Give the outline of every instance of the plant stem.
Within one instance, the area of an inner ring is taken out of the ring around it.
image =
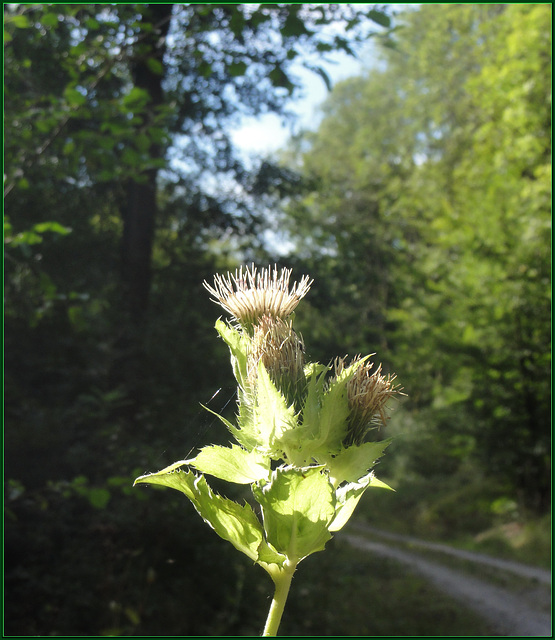
[[[262,636],[276,636],[279,627],[286,602],[290,588],[293,575],[295,571],[297,563],[288,563],[286,560],[283,570],[274,577],[275,590],[274,595],[263,632]]]

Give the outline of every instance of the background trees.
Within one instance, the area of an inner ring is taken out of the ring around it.
[[[325,315],[326,339],[349,344],[354,351],[371,348],[384,356],[396,371],[402,371],[414,435],[406,438],[407,462],[415,473],[424,464],[444,480],[456,471],[481,475],[518,494],[525,506],[543,510],[549,505],[550,265],[550,54],[550,9],[543,5],[424,7],[403,15],[397,50],[385,53],[385,67],[339,85],[324,107],[325,119],[315,134],[307,134],[300,163],[309,193],[290,207],[291,228],[298,239],[299,254],[306,254],[323,276],[331,301],[323,294],[314,302]]]

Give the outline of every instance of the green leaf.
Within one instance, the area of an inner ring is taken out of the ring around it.
[[[283,26],[281,29],[281,34],[285,37],[296,37],[304,35],[308,35],[313,33],[307,29],[303,21],[294,13],[290,12],[287,16]]]
[[[342,450],[336,455],[331,455],[320,458],[319,462],[325,463],[330,471],[330,477],[334,485],[337,486],[344,481],[353,482],[357,481],[369,471],[391,442],[391,439],[378,442],[367,442],[357,446],[353,445]]]
[[[231,352],[231,359],[234,375],[239,385],[244,389],[248,388],[247,371],[247,359],[250,340],[248,336],[238,331],[221,320],[218,319],[215,325],[215,327],[220,336],[227,344]]]
[[[245,75],[247,68],[247,64],[244,62],[232,62],[228,67],[228,72],[231,77],[236,77]]]
[[[235,426],[224,417],[205,406],[201,405],[205,409],[220,419],[237,441],[247,449],[247,451],[251,451],[258,445],[255,435],[247,429],[244,430]]]
[[[77,107],[81,106],[86,103],[87,99],[83,94],[74,87],[68,86],[64,91],[64,96],[68,103],[70,107]]]
[[[19,15],[9,16],[6,19],[6,23],[11,23],[17,28],[28,28],[31,24],[29,20],[28,16],[20,14]]]
[[[279,87],[286,88],[290,95],[294,89],[294,85],[279,65],[276,65],[268,75],[268,77],[271,81],[274,87]]]
[[[323,397],[318,419],[319,428],[318,443],[318,451],[326,453],[339,451],[346,434],[346,422],[349,415],[348,401],[346,387],[347,379],[332,382]]]
[[[125,108],[130,111],[139,111],[145,106],[149,99],[149,93],[144,89],[137,87],[133,87],[128,94],[123,97],[122,103]]]
[[[102,488],[91,488],[88,492],[87,496],[90,503],[94,508],[100,509],[104,509],[107,505],[109,501],[111,496],[110,492],[106,489]]]
[[[263,532],[261,524],[249,504],[241,505],[214,493],[205,480],[204,476],[197,477],[192,471],[183,471],[179,469],[186,461],[179,461],[156,473],[142,476],[136,479],[134,484],[145,483],[169,487],[182,492],[189,498],[202,518],[209,524],[220,537],[230,542],[237,549],[254,561],[258,561],[258,551],[263,539]]]
[[[302,413],[302,423],[315,437],[319,432],[319,415],[322,399],[324,393],[325,377],[330,367],[317,363],[310,363],[305,368],[304,373],[308,382],[307,389],[307,393]]]
[[[273,472],[271,482],[253,485],[253,493],[262,508],[264,524],[267,541],[280,553],[287,555],[290,561],[299,561],[312,553],[323,549],[326,543],[331,537],[328,527],[335,515],[336,495],[327,476],[321,467],[309,467],[301,469],[290,467],[280,467]]]
[[[51,28],[57,27],[59,22],[58,15],[57,13],[46,13],[42,15],[40,20],[43,26]]]
[[[224,480],[240,484],[248,484],[268,478],[270,471],[270,459],[255,450],[249,452],[234,444],[230,448],[219,446],[207,446],[202,449],[195,459],[186,461],[200,472],[209,474]]]
[[[343,370],[340,375],[333,379],[323,397],[319,417],[320,433],[318,437],[318,447],[314,454],[326,456],[330,453],[338,453],[342,448],[342,443],[346,436],[347,424],[347,419],[350,413],[348,404],[347,389],[347,384],[357,370],[371,356],[367,356],[354,362]]]
[[[276,549],[263,538],[258,550],[258,558],[257,562],[267,570],[272,575],[273,571],[265,566],[263,565],[275,565],[282,566],[287,558],[287,556],[278,552]]]
[[[332,531],[338,531],[347,523],[364,492],[371,484],[373,477],[373,471],[358,481],[344,485],[337,490],[336,495],[337,500],[336,507],[336,514],[329,528]]]
[[[377,24],[384,27],[389,28],[391,24],[391,18],[385,13],[375,9],[372,9],[367,12],[367,17]]]
[[[59,223],[51,221],[53,222],[45,222],[36,224],[33,228],[36,232],[40,233],[44,233],[48,231],[62,235],[67,235],[71,233],[72,229],[68,227],[65,227]]]
[[[283,444],[287,439],[286,434],[297,427],[297,421],[294,406],[288,407],[285,399],[272,381],[262,362],[259,362],[255,404],[253,411],[253,428],[258,437],[259,445],[263,447],[272,455],[280,455]]]
[[[100,25],[98,21],[94,18],[92,17],[88,17],[85,21],[85,25],[89,30],[93,31],[98,29]]]
[[[164,69],[163,65],[160,60],[156,58],[151,57],[146,60],[146,63],[150,71],[156,75],[163,75]]]
[[[380,488],[386,489],[391,491],[395,491],[395,490],[384,482],[380,480],[376,477],[372,475],[370,486]]]
[[[336,507],[336,514],[329,528],[330,531],[338,531],[344,526],[351,516],[359,501],[366,489],[370,487],[385,488],[383,489],[394,490],[376,477],[373,472],[371,472],[356,482],[346,484],[342,486],[337,490],[336,495],[337,500]]]

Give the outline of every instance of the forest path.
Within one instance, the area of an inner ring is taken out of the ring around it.
[[[341,537],[353,546],[406,564],[428,579],[444,592],[463,602],[491,623],[497,635],[514,636],[551,636],[551,616],[549,612],[551,599],[549,585],[551,581],[550,573],[542,569],[491,557],[484,554],[465,551],[442,545],[382,531],[361,523],[352,523],[350,530],[356,529],[365,533],[365,537],[351,533],[343,533]],[[415,552],[415,547],[420,547],[435,553],[448,554],[480,565],[516,575],[523,581],[517,590],[496,586],[486,580],[469,575],[463,571],[442,565],[440,557],[437,562]],[[368,539],[368,535],[409,545],[410,551],[382,542]]]

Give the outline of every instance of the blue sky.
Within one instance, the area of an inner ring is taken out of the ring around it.
[[[303,88],[301,92],[303,97],[291,103],[291,110],[298,115],[297,121],[289,125],[284,124],[281,118],[273,114],[267,114],[256,117],[245,117],[241,126],[231,132],[232,138],[236,145],[247,153],[261,155],[267,155],[285,146],[290,135],[300,129],[307,128],[314,129],[319,121],[317,110],[319,105],[324,101],[328,94],[327,89],[322,79],[316,74],[299,66],[293,68],[293,72],[302,82]],[[333,84],[348,77],[360,74],[364,68],[360,60],[354,59],[346,54],[338,52],[328,57],[331,62],[319,62],[331,78]]]

